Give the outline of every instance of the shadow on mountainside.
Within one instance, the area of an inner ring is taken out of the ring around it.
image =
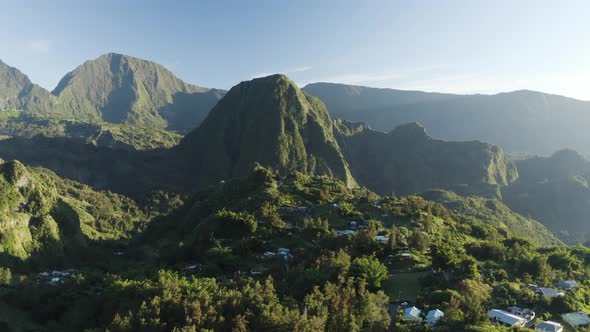
[[[60,176],[86,184],[97,190],[109,190],[137,198],[146,193],[155,190],[182,191],[190,190],[193,184],[187,176],[187,167],[182,165],[175,150],[147,151],[137,151],[96,146],[64,138],[50,138],[42,136],[36,136],[31,138],[16,137],[0,141],[0,158],[7,160],[18,160],[30,166],[40,166],[50,169]]]

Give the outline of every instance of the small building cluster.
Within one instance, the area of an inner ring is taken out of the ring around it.
[[[492,309],[488,312],[488,316],[492,322],[498,323],[510,327],[520,327],[531,324],[534,320],[536,316],[534,311],[530,309],[513,306],[508,308],[508,311],[503,310],[499,309]]]
[[[383,244],[385,244],[389,242],[389,237],[381,235],[377,235],[374,239]]]
[[[287,261],[291,258],[293,257],[290,253],[290,249],[286,248],[278,248],[276,252],[270,251],[265,252],[262,256],[263,259],[272,259],[280,257],[285,261]]]
[[[69,271],[61,271],[53,270],[55,271],[47,272],[41,272],[37,274],[38,279],[45,281],[49,284],[51,285],[55,285],[63,283],[65,278],[71,276],[73,272]]]
[[[556,283],[556,288],[544,287],[539,287],[538,285],[530,284],[528,285],[531,290],[540,295],[552,298],[564,296],[566,292],[575,289],[579,288],[578,283],[574,280],[563,280],[565,281],[560,281]]]
[[[411,258],[410,249],[410,248],[406,246],[407,247],[402,247],[398,248],[398,253],[401,257],[406,258]]]
[[[356,232],[353,230],[347,229],[349,230],[336,230],[336,234],[342,236],[347,236],[355,234]]]
[[[492,322],[501,324],[510,327],[520,327],[524,326],[527,322],[525,318],[515,314],[503,310],[497,309],[492,309],[488,312],[488,316]]]
[[[422,310],[414,306],[405,309],[403,313],[403,320],[410,322],[420,322],[424,321],[430,325],[434,325],[438,323],[438,321],[444,317],[444,312],[438,309],[431,310],[426,314],[425,319],[422,319]]]

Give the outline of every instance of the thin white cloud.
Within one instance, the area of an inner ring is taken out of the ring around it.
[[[312,67],[310,66],[304,66],[296,68],[295,68],[291,70],[286,72],[287,73],[295,73],[308,71],[312,69]]]
[[[51,40],[43,39],[39,39],[37,40],[33,40],[29,41],[29,48],[37,52],[46,53],[50,51],[51,49],[52,42]]]
[[[264,77],[272,75],[272,73],[266,72],[262,72],[260,73],[259,73],[252,75],[252,78],[257,78]]]
[[[313,77],[304,81],[299,82],[300,87],[310,83],[320,82],[335,83],[354,85],[362,85],[376,87],[384,87],[386,88],[395,86],[402,82],[407,81],[413,77],[423,76],[428,72],[436,72],[452,66],[448,64],[428,64],[420,66],[407,68],[401,68],[395,71],[363,72],[338,74],[329,76],[319,77]]]
[[[379,83],[397,80],[403,77],[403,75],[396,73],[354,73],[348,74],[338,75],[320,78],[318,79],[308,80],[300,83],[301,86],[314,82],[341,83],[341,84],[360,85],[362,84],[367,85],[383,85]]]
[[[287,75],[297,73],[305,72],[310,70],[313,68],[310,66],[300,66],[302,67],[297,67],[289,69],[279,71],[275,72],[276,73],[281,73]],[[257,78],[269,76],[274,74],[274,73],[268,72],[262,72],[252,75],[252,78]]]

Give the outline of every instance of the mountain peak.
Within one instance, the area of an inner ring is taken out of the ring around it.
[[[72,117],[83,120],[100,120],[113,123],[120,123],[144,127],[186,131],[196,127],[205,115],[218,100],[223,93],[185,83],[160,64],[126,55],[111,52],[84,63],[65,76],[52,93],[60,98]]]
[[[429,138],[429,136],[425,128],[420,123],[416,122],[412,122],[405,124],[401,125],[389,132],[389,135],[399,137],[403,137],[413,139],[420,139],[420,140],[424,139]]]
[[[49,92],[37,85],[33,84],[27,76],[19,70],[5,63],[0,60],[0,111],[5,110],[25,110],[46,112],[51,110],[53,106],[53,101]]]
[[[230,89],[227,93],[212,110],[202,125],[186,137],[181,148],[198,158],[205,158],[206,162],[200,161],[198,173],[202,178],[217,181],[225,178],[247,175],[256,163],[278,169],[290,169],[309,174],[325,174],[343,179],[351,186],[356,184],[352,178],[333,134],[333,123],[323,103],[318,99],[304,93],[285,75],[277,74],[242,82]]]

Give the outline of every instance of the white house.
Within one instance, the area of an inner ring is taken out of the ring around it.
[[[564,321],[570,325],[575,328],[582,326],[586,326],[590,325],[590,318],[586,313],[582,312],[573,312],[571,313],[566,313],[562,314],[562,317]]]
[[[351,230],[338,230],[335,232],[339,235],[351,235],[355,233],[355,231]]]
[[[563,296],[566,294],[558,290],[553,288],[548,288],[540,287],[537,289],[537,293],[543,296],[546,296],[551,298]]]
[[[491,321],[503,324],[510,327],[517,326],[523,326],[526,322],[525,318],[518,316],[502,310],[497,309],[493,309],[488,312],[488,315]]]
[[[524,318],[528,321],[530,321],[534,319],[536,314],[533,310],[526,308],[522,308],[514,306],[508,308],[509,312],[516,315],[520,316]]]
[[[54,285],[61,283],[62,283],[64,282],[60,279],[62,278],[57,277],[53,277],[49,282],[49,284]]]
[[[412,307],[406,308],[404,311],[403,318],[404,320],[409,321],[421,321],[421,317],[420,316],[422,311],[414,306]]]
[[[264,253],[263,256],[265,258],[271,258],[276,256],[276,253],[269,251],[268,251]]]
[[[536,325],[535,330],[535,331],[540,332],[562,332],[563,330],[563,326],[559,323],[551,321],[544,321]]]
[[[427,314],[425,321],[429,324],[434,325],[442,318],[444,317],[444,312],[438,309],[434,309],[436,310],[430,310]]]
[[[377,235],[375,239],[381,243],[387,243],[389,241],[389,237],[380,235]]]

